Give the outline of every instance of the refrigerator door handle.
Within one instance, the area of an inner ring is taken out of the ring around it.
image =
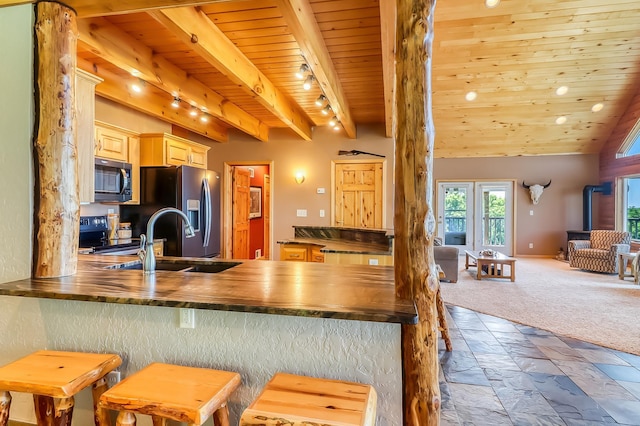
[[[203,241],[203,247],[208,247],[211,233],[212,220],[211,201],[211,196],[209,183],[207,178],[203,178],[204,198],[204,211],[205,229]]]

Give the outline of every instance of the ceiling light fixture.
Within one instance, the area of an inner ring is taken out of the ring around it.
[[[332,110],[331,106],[330,105],[326,105],[321,111],[323,115],[329,115],[329,114]]]
[[[488,8],[493,8],[497,6],[500,2],[500,0],[485,0],[485,6]]]
[[[334,126],[333,125],[333,130],[335,131],[339,131],[341,127],[339,122],[338,120]]]
[[[304,64],[301,64],[298,70],[295,75],[298,79],[302,79],[304,78],[306,73],[309,72],[309,68],[307,64],[306,63],[302,63]]]
[[[145,84],[144,80],[138,79],[138,81],[132,84],[131,83],[131,88],[134,92],[139,93],[141,93]]]
[[[566,123],[567,119],[567,117],[565,116],[559,116],[555,121],[556,124],[560,125]]]
[[[310,90],[314,79],[313,75],[308,75],[303,84],[303,88],[306,90]]]
[[[203,113],[203,114],[200,118],[201,122],[203,123],[207,123],[209,120],[207,115]]]
[[[329,126],[333,127],[337,125],[339,122],[338,118],[335,116],[333,116],[329,122]]]
[[[320,95],[319,95],[315,102],[316,105],[320,107],[322,107],[327,101],[326,95],[322,94]]]
[[[171,106],[174,108],[178,108],[180,105],[180,101],[179,97],[174,97],[173,101],[171,102]]]
[[[594,112],[598,112],[602,110],[604,106],[603,103],[597,103],[593,105],[591,109],[593,113]]]
[[[569,88],[566,86],[561,86],[557,88],[555,92],[556,94],[556,95],[560,96],[564,95],[568,92]]]
[[[189,113],[192,117],[197,117],[199,113],[198,109],[194,106],[193,105]]]
[[[470,91],[465,95],[465,99],[468,101],[472,101],[476,99],[477,97],[477,93],[474,91]]]

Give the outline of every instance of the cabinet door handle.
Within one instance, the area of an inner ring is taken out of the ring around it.
[[[290,257],[294,258],[298,258],[301,256],[298,254],[290,254]]]

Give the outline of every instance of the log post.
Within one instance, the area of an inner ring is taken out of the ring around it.
[[[404,425],[417,426],[438,425],[440,415],[439,366],[437,353],[438,331],[436,300],[439,282],[433,254],[433,237],[435,230],[435,221],[432,206],[434,128],[431,111],[431,53],[433,34],[433,19],[435,0],[397,0],[396,55],[395,192],[394,237],[395,248],[394,252],[396,295],[414,300],[418,314],[418,325],[402,325],[403,399]]]
[[[75,84],[77,40],[78,33],[75,11],[61,4],[53,2],[38,2],[36,6],[36,22],[35,26],[36,44],[35,54],[36,116],[34,150],[35,172],[35,205],[34,277],[55,277],[75,274],[77,267],[77,256],[79,232],[79,209],[75,103]]]

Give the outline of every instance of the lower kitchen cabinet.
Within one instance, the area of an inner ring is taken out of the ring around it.
[[[287,261],[313,262],[317,262],[321,263],[324,262],[324,254],[320,252],[321,246],[309,244],[282,244],[280,250],[280,260]]]

